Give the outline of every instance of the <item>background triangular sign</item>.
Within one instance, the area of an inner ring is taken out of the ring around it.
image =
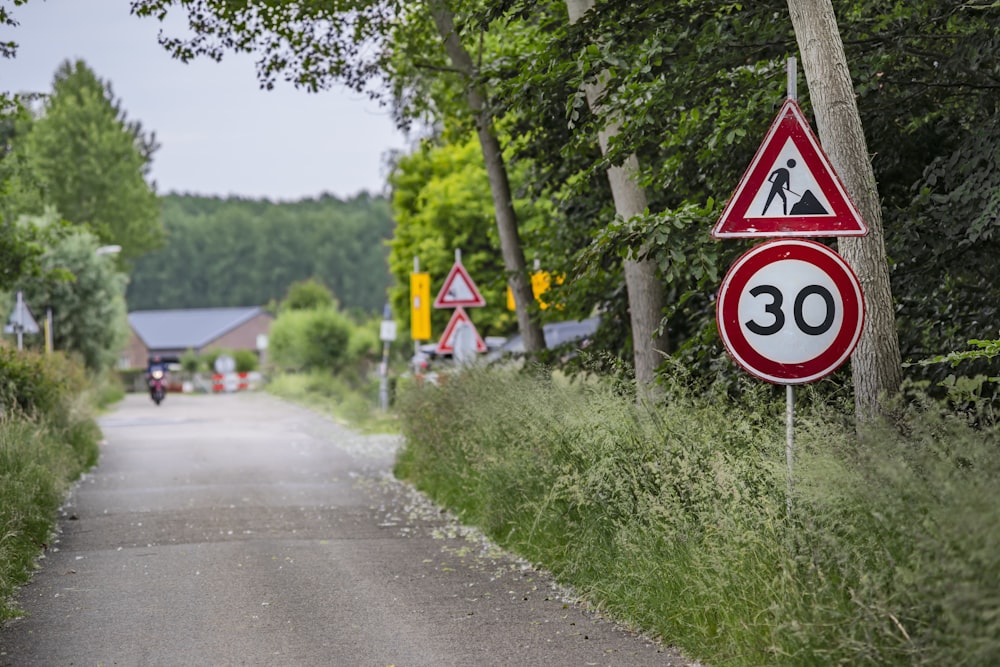
[[[454,342],[455,334],[460,324],[466,324],[471,327],[475,337],[475,346],[476,352],[485,353],[488,349],[475,326],[463,308],[458,307],[454,312],[437,346],[436,351],[439,354],[450,354],[454,352]]]
[[[485,306],[486,302],[465,268],[460,262],[456,261],[445,280],[433,304],[434,308],[469,307],[478,307]]]
[[[782,237],[803,236],[865,236],[868,232],[868,227],[850,198],[795,100],[787,98],[712,232],[714,238]],[[751,215],[750,208],[756,196],[766,185],[779,154],[790,139],[811,175],[831,209],[827,215],[785,215],[769,217]]]
[[[39,327],[28,306],[23,300],[22,291],[16,292],[16,300],[15,307],[10,316],[8,323],[4,328],[4,333],[24,333],[35,334],[40,333]]]

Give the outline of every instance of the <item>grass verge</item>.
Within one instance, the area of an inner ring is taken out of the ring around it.
[[[267,391],[277,396],[305,406],[327,415],[363,433],[399,433],[398,419],[393,411],[383,412],[378,405],[379,389],[378,380],[370,381],[360,388],[354,384],[325,372],[311,371],[307,372],[278,374],[266,384]]]
[[[667,402],[653,410],[636,407],[625,388],[604,380],[569,380],[548,374],[482,369],[452,377],[446,385],[405,391],[399,405],[405,442],[395,472],[505,546],[544,566],[595,604],[712,665],[1000,665],[1000,478],[996,432],[974,429],[926,404],[901,409],[898,422],[870,425],[859,435],[851,421],[804,389],[799,400],[796,481],[791,519],[786,514],[783,401],[767,387],[748,385],[740,403],[691,391],[681,379],[671,385]]]
[[[20,615],[12,596],[29,579],[38,555],[43,551],[53,530],[56,513],[73,481],[97,462],[100,432],[92,417],[86,392],[80,392],[88,383],[79,367],[59,356],[43,357],[0,349],[0,404],[4,408],[0,420],[0,621]]]

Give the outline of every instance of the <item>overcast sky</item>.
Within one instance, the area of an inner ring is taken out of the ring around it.
[[[154,131],[161,146],[153,158],[152,175],[159,193],[176,192],[290,200],[330,193],[342,198],[364,191],[382,192],[386,177],[385,152],[406,146],[405,138],[395,129],[387,110],[362,95],[341,89],[311,95],[282,82],[269,92],[258,89],[252,56],[228,56],[221,64],[202,59],[186,65],[172,59],[156,40],[161,25],[153,19],[140,19],[130,15],[129,0],[33,0],[11,11],[20,26],[1,30],[0,39],[19,42],[18,54],[14,60],[0,60],[0,90],[49,92],[54,71],[65,59],[83,59],[101,79],[110,82],[129,119],[140,121],[147,132]]]

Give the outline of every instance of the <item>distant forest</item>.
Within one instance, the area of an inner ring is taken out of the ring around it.
[[[163,197],[163,222],[168,237],[164,246],[135,260],[127,293],[128,310],[247,306],[263,305],[284,297],[290,284],[313,277],[332,290],[343,308],[368,312],[381,312],[390,280],[386,241],[393,236],[393,224],[388,200],[364,193],[345,201],[329,195],[288,203],[235,198],[219,198],[171,194]]]

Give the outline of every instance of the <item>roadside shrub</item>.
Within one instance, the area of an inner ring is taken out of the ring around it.
[[[0,423],[0,620],[18,614],[11,604],[11,595],[29,576],[32,564],[51,532],[56,511],[72,481],[97,462],[100,431],[91,417],[91,389],[81,364],[58,354],[41,356],[0,349],[0,395],[4,408]]]
[[[234,351],[233,355],[235,363],[235,369],[237,373],[248,373],[257,370],[259,363],[257,354],[251,350],[242,349]]]
[[[202,360],[194,350],[189,348],[180,356],[180,362],[183,372],[191,374],[198,372],[200,365],[201,367]]]
[[[319,369],[327,369],[333,372],[340,371],[348,360],[348,345],[353,325],[346,316],[336,311],[323,309],[324,310],[306,311],[308,315],[305,324],[306,348],[304,353],[306,368]]]
[[[295,310],[282,313],[273,323],[270,334],[269,347],[271,362],[281,370],[296,371],[315,369],[334,372],[340,369],[347,360],[348,344],[352,325],[347,317],[333,310]]]
[[[22,415],[28,418],[46,420],[50,425],[63,426],[74,417],[80,401],[81,395],[92,388],[83,364],[60,353],[47,354],[0,348],[0,408],[3,414]]]
[[[380,359],[382,352],[382,342],[379,337],[379,329],[368,324],[356,326],[351,329],[348,347],[348,358],[350,362],[364,368]]]
[[[118,402],[124,398],[126,392],[126,388],[120,371],[109,369],[101,373],[90,375],[92,399],[93,405],[100,409],[106,408]]]
[[[0,405],[5,413],[12,412],[32,417],[52,414],[61,401],[61,393],[66,389],[60,385],[61,377],[45,372],[45,359],[41,354],[30,352],[19,352],[3,346],[0,350]]]
[[[226,354],[226,351],[218,348],[214,348],[203,351],[200,357],[203,369],[208,371],[214,373],[215,362],[219,356]]]
[[[273,321],[270,331],[268,347],[270,363],[280,370],[287,371],[296,371],[306,369],[306,321],[309,316],[308,311],[291,311],[283,313]]]

